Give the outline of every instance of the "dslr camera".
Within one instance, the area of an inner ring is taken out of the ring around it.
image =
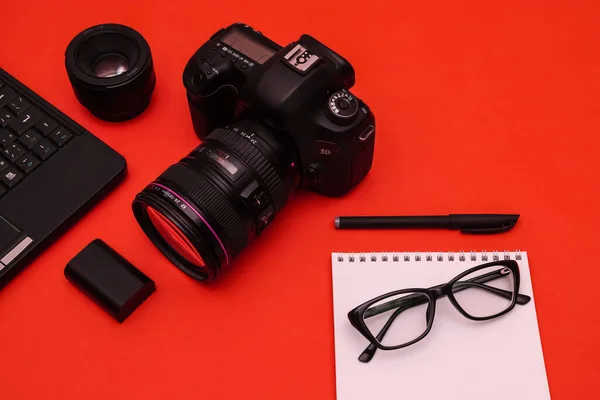
[[[348,61],[312,36],[302,35],[298,40],[283,47],[246,25],[237,23],[218,31],[196,51],[185,67],[183,78],[194,129],[202,143],[178,163],[170,167],[136,196],[133,206],[135,216],[147,236],[180,269],[198,280],[211,280],[222,270],[256,237],[269,225],[296,188],[303,187],[327,196],[336,197],[346,194],[360,182],[370,170],[373,158],[375,137],[375,119],[368,106],[348,90],[356,83],[354,69]]]

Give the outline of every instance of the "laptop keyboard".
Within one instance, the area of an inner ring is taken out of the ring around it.
[[[0,197],[16,186],[44,162],[52,156],[74,136],[80,132],[73,132],[63,127],[55,120],[44,113],[34,104],[15,88],[0,80]]]

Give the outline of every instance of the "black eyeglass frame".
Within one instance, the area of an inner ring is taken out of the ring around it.
[[[497,318],[508,313],[518,304],[522,305],[526,304],[531,300],[530,296],[519,294],[520,282],[520,273],[518,263],[514,260],[498,260],[473,267],[463,272],[447,283],[428,288],[410,288],[389,292],[368,301],[351,310],[348,314],[350,322],[371,344],[359,359],[364,362],[368,362],[372,357],[376,348],[383,350],[394,350],[410,346],[421,340],[428,335],[432,327],[435,314],[435,308],[437,300],[442,297],[447,297],[452,305],[466,318],[476,321],[483,321]],[[410,307],[423,304],[422,294],[427,298],[428,306],[427,326],[423,334],[411,341],[399,345],[391,346],[383,345],[380,341],[397,315]],[[491,316],[479,317],[471,315],[462,308],[454,296],[454,292],[462,291],[468,287],[452,291],[455,283],[474,285],[504,297],[510,292],[511,304],[504,310]],[[458,282],[463,278],[476,272],[494,266],[506,268],[512,273],[514,285],[512,292],[482,284],[499,277],[493,275],[498,273],[502,274],[502,270],[490,273],[466,281]],[[382,328],[383,336],[378,340],[371,332],[364,321],[366,312],[376,309],[380,312],[371,312],[370,317],[393,309],[398,308]],[[420,300],[414,299],[413,303],[405,304],[403,309],[399,307],[411,296],[394,300],[371,308],[375,304],[390,297],[402,294],[419,294]],[[371,348],[370,355],[365,353]]]

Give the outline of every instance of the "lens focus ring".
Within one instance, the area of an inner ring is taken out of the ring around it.
[[[229,240],[228,241],[231,245],[232,257],[237,256],[248,243],[247,229],[239,215],[231,205],[227,198],[200,174],[198,174],[184,165],[180,164],[174,164],[161,175],[160,179],[168,180],[180,186],[184,193],[189,196],[194,203],[202,207],[204,212],[208,215],[212,216],[223,229]]]
[[[256,172],[259,177],[266,186],[268,192],[272,197],[273,205],[276,212],[280,211],[286,203],[289,196],[280,176],[276,171],[274,167],[264,154],[255,146],[247,140],[243,138],[238,134],[226,128],[218,128],[205,139],[208,140],[213,140],[234,151],[242,160],[246,161],[252,170]]]

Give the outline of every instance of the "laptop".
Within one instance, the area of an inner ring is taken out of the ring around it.
[[[99,200],[113,189],[124,178],[126,171],[126,160],[118,153],[18,81],[4,70],[0,69],[0,289],[4,286],[36,256]]]

